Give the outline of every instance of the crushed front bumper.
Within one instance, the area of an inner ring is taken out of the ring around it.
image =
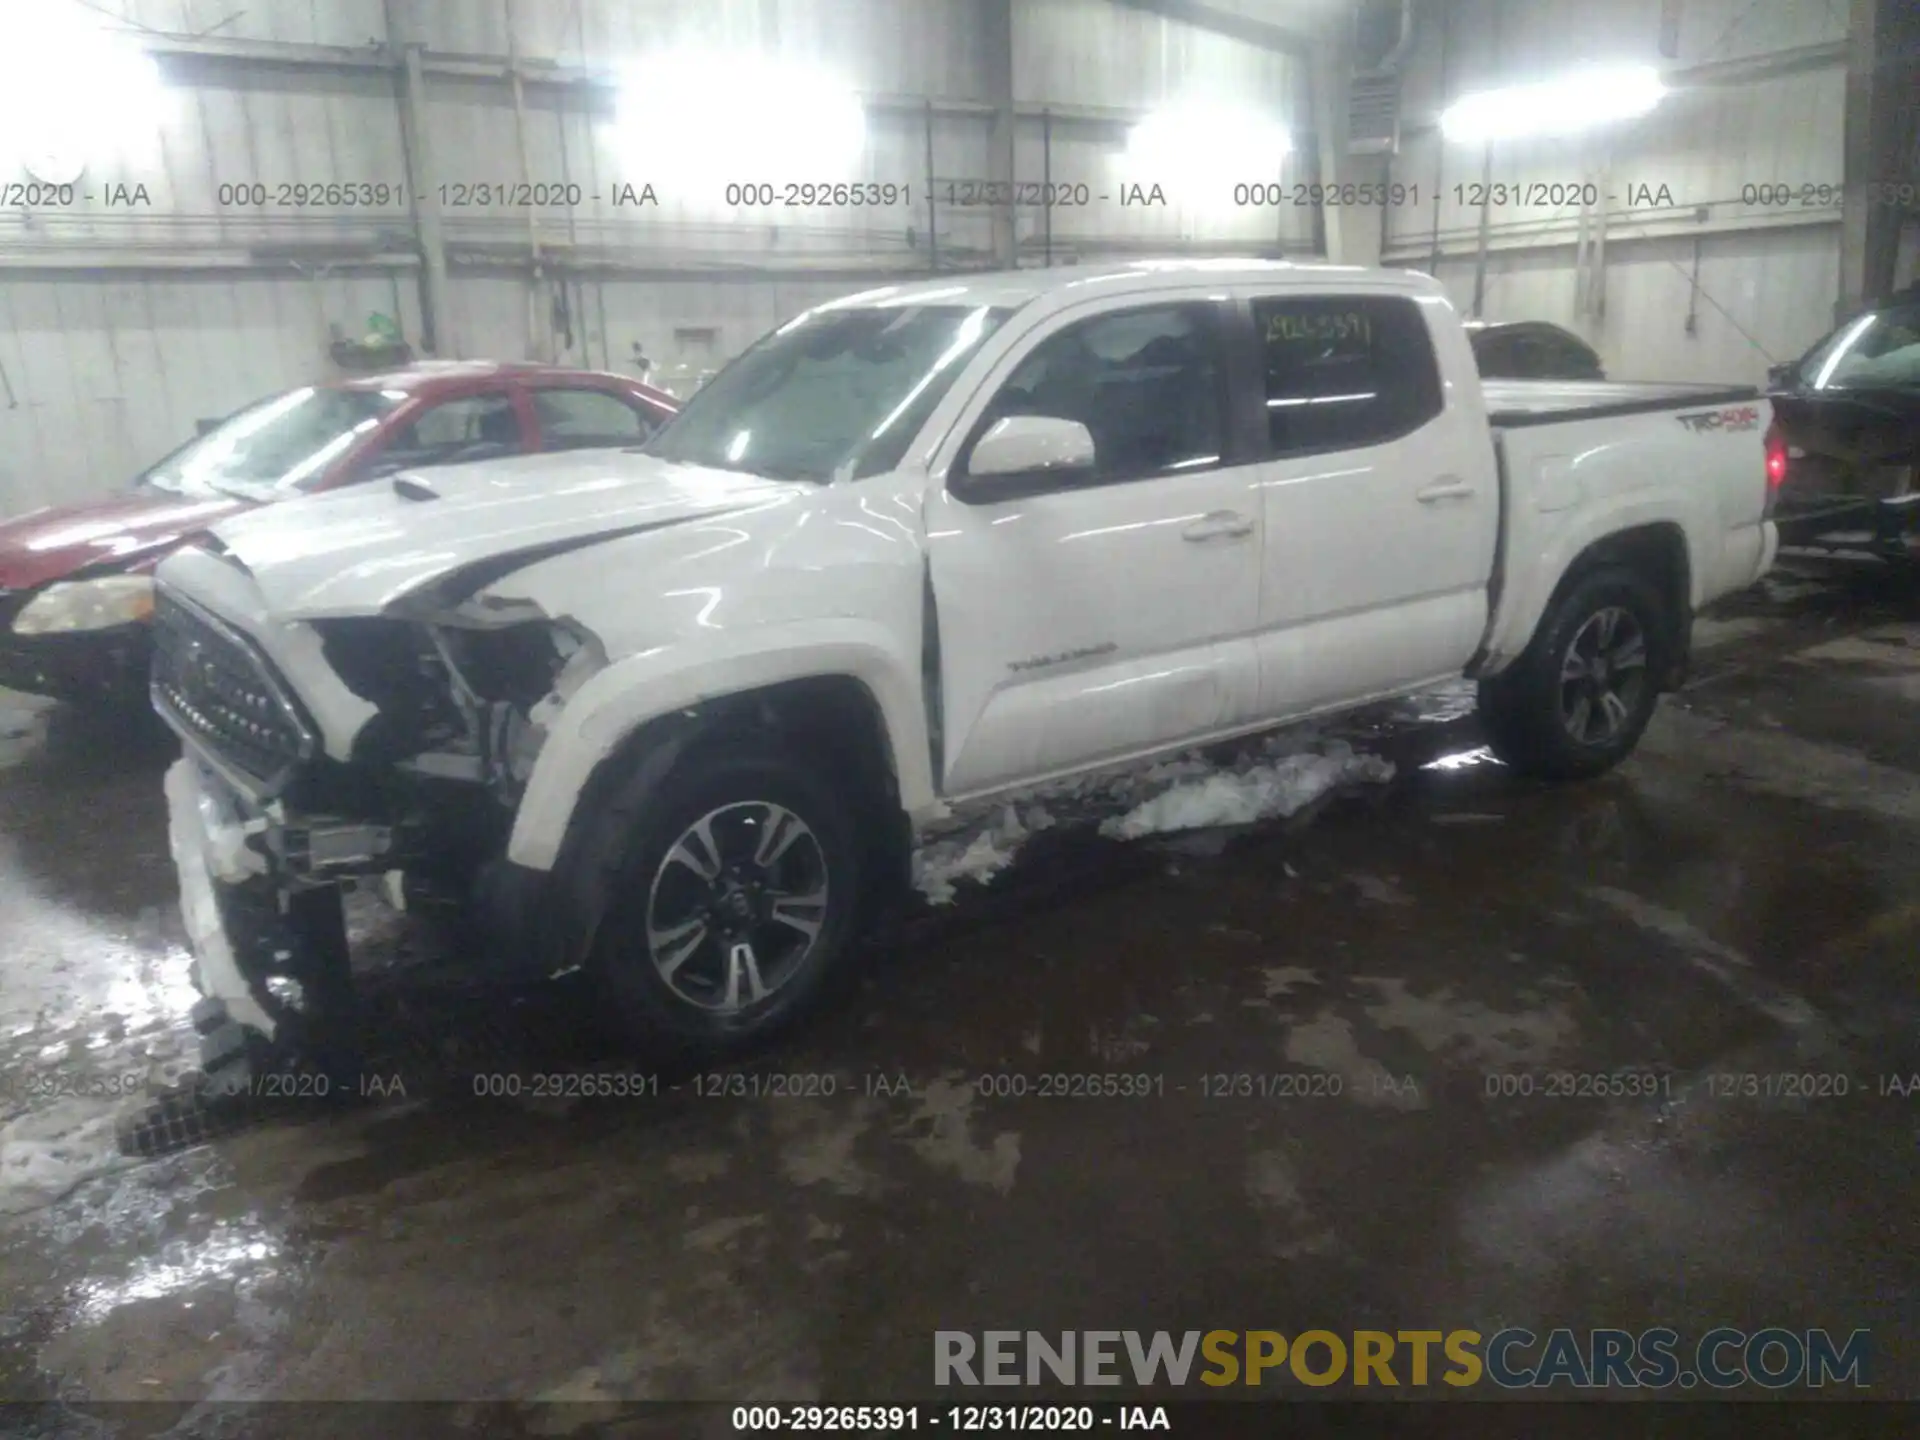
[[[381,838],[376,827],[302,826],[255,805],[190,752],[166,773],[170,846],[180,884],[182,915],[193,953],[193,982],[203,998],[193,1009],[193,1023],[201,1036],[202,1068],[216,1086],[242,1087],[254,1072],[298,1062],[337,1072],[350,1069],[357,1050],[357,1018],[339,878],[311,865],[317,852],[325,863],[377,865]],[[369,852],[348,854],[353,831]]]
[[[246,1026],[270,1041],[277,1030],[265,971],[250,975],[243,969],[228,927],[227,907],[231,892],[262,884],[268,873],[268,863],[252,844],[265,821],[243,819],[232,798],[190,755],[175,762],[165,775],[171,853],[179,880],[182,916],[193,954],[193,982],[200,995],[218,1004],[218,1017]],[[215,1012],[196,1007],[195,1022]]]
[[[406,862],[408,840],[386,826],[289,813],[279,801],[260,801],[235,786],[189,747],[166,775],[171,851],[180,882],[182,914],[194,955],[193,979],[202,997],[192,1017],[202,1039],[202,1067],[209,1077],[234,1076],[297,1061],[339,1071],[357,1065],[359,1015],[343,906],[344,884],[393,878]],[[459,951],[461,964],[501,982],[532,982],[563,968],[552,959],[549,876],[500,861],[484,868],[461,901],[470,942]]]

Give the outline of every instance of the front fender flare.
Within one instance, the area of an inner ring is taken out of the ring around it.
[[[552,724],[520,802],[508,846],[508,860],[535,871],[552,871],[585,787],[598,769],[641,725],[706,702],[796,680],[845,674],[865,685],[878,706],[887,735],[902,806],[911,813],[931,805],[934,797],[918,653],[904,653],[899,636],[885,627],[866,621],[838,619],[699,637],[698,645],[682,641],[629,655],[596,673],[572,696]]]

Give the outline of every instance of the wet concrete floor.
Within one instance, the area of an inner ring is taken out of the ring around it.
[[[1361,727],[1402,769],[1397,779],[1252,833],[1034,849],[1010,875],[880,945],[850,1002],[732,1082],[586,1101],[534,1097],[537,1074],[578,1062],[481,1025],[453,1082],[400,1054],[391,1070],[406,1095],[341,1111],[316,1105],[158,1161],[118,1156],[113,1123],[194,1058],[183,1024],[189,996],[158,786],[170,746],[152,735],[0,695],[0,1398],[45,1402],[42,1417],[135,1400],[170,1424],[206,1401],[296,1399],[577,1401],[933,1398],[934,1330],[1626,1328],[1871,1330],[1874,1397],[1920,1394],[1914,1189],[1920,1116],[1915,959],[1920,938],[1920,584],[1825,572],[1777,579],[1703,625],[1700,668],[1625,768],[1583,787],[1531,786],[1489,762],[1447,695]],[[442,1028],[431,999],[407,1001],[419,1027],[457,1031],[496,1003],[458,994]],[[1117,1077],[1143,1095],[1037,1093],[1073,1076]],[[513,1015],[571,1015],[565,996],[516,1002]]]

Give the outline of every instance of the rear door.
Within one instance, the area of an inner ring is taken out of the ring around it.
[[[1244,291],[1262,361],[1265,454],[1257,486],[1266,536],[1256,641],[1261,709],[1275,718],[1305,713],[1457,675],[1478,647],[1484,632],[1500,515],[1497,469],[1477,384],[1444,386],[1432,325],[1458,326],[1441,299],[1388,292],[1311,293]],[[1465,369],[1472,363],[1462,336],[1449,362]]]
[[[1203,737],[1247,720],[1255,702],[1251,641],[1260,589],[1259,469],[1234,434],[1227,359],[1231,306],[1224,298],[1195,296],[1110,307],[1081,306],[1048,319],[996,366],[959,424],[968,441],[927,505],[926,534],[937,610],[945,793],[975,793]],[[1003,414],[1045,414],[1083,422],[1095,440],[1096,470],[1046,490],[999,501],[966,498],[965,467],[972,440]]]

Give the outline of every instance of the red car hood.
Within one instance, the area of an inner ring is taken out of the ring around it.
[[[79,506],[42,509],[0,524],[0,590],[33,589],[89,567],[155,559],[206,528],[253,506],[229,497],[193,498],[150,492],[134,492]]]

